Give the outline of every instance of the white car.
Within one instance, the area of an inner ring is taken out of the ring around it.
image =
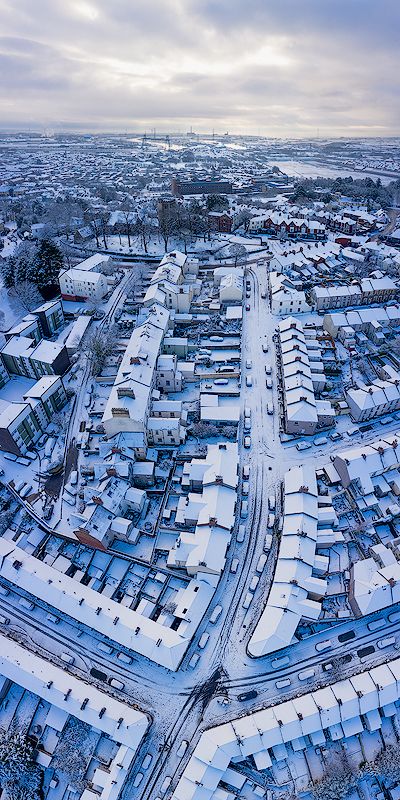
[[[246,449],[249,449],[251,446],[251,437],[247,435],[247,436],[244,437],[243,444]]]
[[[252,361],[251,359],[247,359],[246,362],[246,369],[251,369],[252,367]]]
[[[246,386],[248,387],[252,387],[253,383],[252,381],[252,377],[251,375],[247,375],[246,378]]]
[[[296,448],[298,451],[302,451],[310,448],[311,447],[311,443],[309,442],[301,441],[296,444]]]

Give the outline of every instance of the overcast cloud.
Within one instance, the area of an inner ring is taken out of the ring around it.
[[[400,0],[0,0],[0,81],[1,127],[6,128],[40,128],[102,130],[143,130],[186,131],[191,124],[194,130],[262,134],[270,136],[334,135],[398,135],[400,131],[399,78]]]

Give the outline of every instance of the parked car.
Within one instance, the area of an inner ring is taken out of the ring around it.
[[[311,447],[311,443],[309,442],[301,441],[296,444],[296,449],[300,451],[302,451],[310,448]]]
[[[262,348],[263,353],[267,353],[269,348],[268,349],[268,345],[267,343],[263,343]]]
[[[272,528],[274,527],[275,523],[275,514],[273,513],[269,513],[268,516],[267,523],[267,527],[271,529]]]
[[[248,387],[252,387],[253,383],[252,381],[252,377],[251,375],[247,375],[246,378],[246,386]]]
[[[243,500],[241,504],[241,508],[240,515],[242,519],[243,519],[247,518],[248,514],[248,502],[247,500]]]
[[[271,391],[272,387],[272,381],[271,377],[267,377],[266,380],[266,388],[270,389]]]
[[[267,414],[269,415],[273,415],[274,411],[274,407],[272,403],[273,402],[268,402],[267,405]]]
[[[246,449],[249,449],[251,446],[251,437],[248,435],[247,435],[244,437],[243,444]]]
[[[237,699],[241,702],[246,701],[253,699],[255,699],[258,695],[258,694],[257,690],[253,689],[243,693],[239,694]]]
[[[217,604],[219,605],[216,605],[211,614],[209,620],[211,624],[215,624],[218,620],[223,610],[223,609],[222,605]]]
[[[245,497],[246,496],[249,494],[249,482],[247,481],[243,481],[242,488],[242,493]]]
[[[238,530],[237,536],[236,538],[238,543],[242,543],[244,541],[246,532],[246,527],[244,524],[240,524]]]
[[[272,369],[272,367],[270,363],[268,361],[265,365],[265,371],[266,375],[271,375]]]

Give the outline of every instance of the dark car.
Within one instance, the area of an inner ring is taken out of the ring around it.
[[[239,694],[237,699],[241,702],[250,700],[254,699],[258,696],[258,692],[255,689]]]

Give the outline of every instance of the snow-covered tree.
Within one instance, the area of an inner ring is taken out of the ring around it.
[[[0,728],[0,784],[5,790],[8,800],[39,800],[41,793],[42,771],[33,761],[34,750],[32,744],[28,738],[24,729],[12,726],[6,731]]]
[[[35,282],[40,290],[48,286],[57,284],[59,274],[63,266],[63,255],[59,248],[51,241],[47,239],[43,239],[39,244],[33,260],[33,274]]]

